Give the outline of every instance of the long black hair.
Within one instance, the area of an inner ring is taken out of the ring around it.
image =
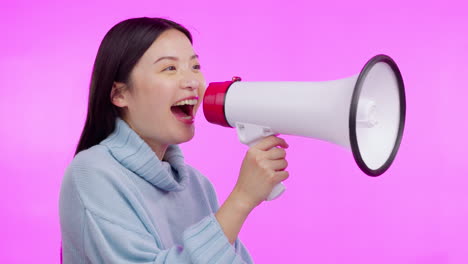
[[[107,137],[115,128],[115,120],[119,115],[119,111],[117,107],[111,103],[110,93],[114,82],[120,82],[128,84],[131,71],[139,60],[156,39],[165,31],[171,29],[175,29],[185,34],[192,43],[192,35],[186,28],[175,22],[161,18],[151,18],[143,17],[125,20],[112,27],[101,42],[94,64],[93,69],[89,92],[88,109],[85,125],[76,150],[75,155],[81,151],[89,148],[97,144]]]

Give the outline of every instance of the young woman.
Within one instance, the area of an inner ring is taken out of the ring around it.
[[[237,236],[249,213],[266,198],[274,186],[288,177],[285,155],[286,141],[273,136],[265,139],[249,149],[244,159],[236,185],[226,201],[219,207],[214,189],[208,179],[185,163],[180,149],[177,144],[188,141],[194,136],[194,118],[203,96],[205,85],[197,54],[193,51],[191,34],[182,26],[172,21],[156,18],[137,18],[123,21],[114,26],[105,36],[100,46],[95,62],[91,81],[87,119],[76,152],[76,156],[66,171],[62,184],[60,196],[60,215],[64,263],[252,263],[251,257]]]

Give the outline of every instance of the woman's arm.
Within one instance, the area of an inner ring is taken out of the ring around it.
[[[284,149],[288,147],[287,143],[282,139],[275,136],[271,136],[264,139],[249,149],[243,161],[238,180],[234,189],[220,208],[215,215],[217,220],[222,228],[230,243],[234,243],[245,221],[252,210],[268,197],[275,185],[288,178],[289,174],[283,170],[287,167],[287,163],[285,159],[286,153]]]

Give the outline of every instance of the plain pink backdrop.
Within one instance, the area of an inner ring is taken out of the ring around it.
[[[71,159],[84,122],[91,69],[100,41],[111,26],[126,18],[142,16],[161,16],[180,22],[191,30],[207,81],[226,81],[236,74],[247,81],[320,81],[344,78],[359,72],[364,63],[375,54],[384,53],[393,57],[401,69],[406,86],[407,104],[407,124],[399,154],[389,172],[378,178],[366,177],[356,166],[350,152],[334,145],[312,139],[284,136],[291,145],[288,154],[290,177],[286,182],[287,191],[280,199],[260,205],[250,216],[240,235],[257,263],[360,263],[457,264],[468,263],[468,120],[468,15],[468,5],[461,1],[336,1],[258,1],[250,0],[230,1],[89,1],[2,1],[0,12],[0,76],[1,83],[0,110],[0,172],[2,181],[0,195],[0,263],[57,263],[59,259],[60,235],[58,212],[58,196],[63,172]],[[238,142],[235,131],[206,123],[200,111],[197,121],[197,134],[191,142],[182,145],[187,160],[211,179],[222,202],[233,188],[246,147]]]

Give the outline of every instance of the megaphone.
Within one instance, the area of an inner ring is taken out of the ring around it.
[[[403,79],[397,64],[389,56],[381,54],[373,57],[365,65],[359,74],[344,79],[321,82],[245,82],[236,76],[231,81],[210,83],[205,92],[203,108],[207,121],[223,126],[236,128],[240,141],[248,146],[270,135],[281,134],[303,136],[326,141],[342,146],[351,151],[358,166],[368,176],[379,176],[388,169],[396,157],[401,141],[405,123],[406,103]],[[280,182],[266,200],[274,199],[283,193],[286,188]]]

